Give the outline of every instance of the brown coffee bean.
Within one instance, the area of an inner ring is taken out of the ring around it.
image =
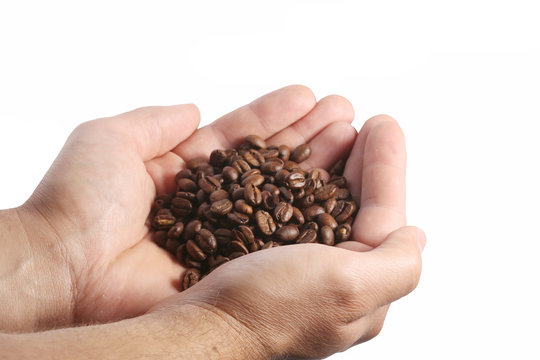
[[[273,195],[268,191],[265,190],[261,192],[261,199],[262,197],[261,205],[265,210],[270,211],[274,209],[276,205],[279,201],[279,196],[275,196]]]
[[[348,224],[340,224],[335,231],[335,242],[338,243],[349,240],[349,239],[351,235],[351,226]]]
[[[203,228],[195,236],[195,241],[199,248],[203,250],[207,254],[214,254],[217,249],[217,241],[212,232],[208,230]]]
[[[285,179],[289,173],[289,171],[285,169],[282,169],[277,172],[276,171],[275,177],[276,183],[280,185],[285,185]]]
[[[191,268],[185,271],[183,275],[181,283],[182,285],[182,289],[185,290],[195,285],[199,280],[201,276],[201,272],[197,269]]]
[[[340,188],[339,190],[338,188],[335,194],[335,198],[338,200],[345,200],[349,198],[350,197],[350,193],[348,189],[344,188]]]
[[[331,246],[334,245],[334,232],[330,226],[323,226],[320,230],[320,242],[323,244]]]
[[[175,224],[176,220],[176,219],[172,214],[170,210],[166,209],[167,210],[168,211],[161,214],[159,214],[154,217],[153,224],[156,229],[161,230],[168,230],[171,226]]]
[[[300,244],[305,243],[315,243],[317,240],[317,232],[312,229],[307,229],[303,231],[302,231],[296,240],[296,243]]]
[[[318,217],[317,216],[323,213],[324,213],[324,209],[320,206],[318,205],[314,205],[310,207],[305,209],[303,212],[304,217],[309,221],[314,220]]]
[[[259,149],[262,148],[266,148],[266,143],[262,137],[255,135],[248,135],[245,140],[252,146],[255,148]]]
[[[301,225],[305,223],[305,218],[302,212],[297,208],[293,206],[293,214],[291,220],[292,223],[297,225]]]
[[[240,225],[244,225],[248,223],[250,219],[251,218],[247,215],[236,211],[231,211],[233,212],[228,213],[226,217],[229,222],[230,223],[234,226]]]
[[[202,223],[202,229],[204,229],[208,230],[213,233],[216,229],[217,228],[217,224],[214,223],[207,220]]]
[[[269,241],[265,243],[264,244],[261,248],[261,250],[269,249],[275,246],[275,243],[273,241]]]
[[[193,240],[188,240],[186,243],[186,249],[188,254],[192,259],[200,262],[205,260],[207,255],[206,254]]]
[[[247,215],[252,215],[253,211],[253,207],[246,203],[247,202],[243,199],[238,199],[240,200],[235,201],[234,206],[235,210],[239,212],[243,213]]]
[[[193,174],[191,170],[189,169],[183,169],[176,174],[175,179],[175,183],[178,184],[178,180],[182,178],[186,178],[191,179],[193,176]]]
[[[335,219],[337,221],[340,223],[344,222],[346,220],[351,216],[352,216],[356,209],[356,205],[354,202],[342,200],[338,200],[336,207],[334,209],[331,213],[331,214]]]
[[[250,165],[244,160],[242,159],[238,159],[240,160],[237,160],[232,163],[232,167],[240,174],[241,174],[251,169]]]
[[[298,163],[294,161],[290,160],[288,160],[284,162],[284,164],[283,168],[288,171],[293,172],[291,171],[297,170],[301,173],[301,169]]]
[[[183,238],[186,240],[194,239],[196,233],[200,231],[202,227],[202,222],[198,220],[193,220],[191,221],[185,225],[183,233]]]
[[[335,163],[332,167],[329,172],[330,175],[342,175],[345,167],[346,161],[343,159],[341,159]]]
[[[248,177],[252,175],[256,175],[259,174],[260,176],[261,172],[260,169],[254,168],[243,173],[240,178],[242,181]]]
[[[318,215],[317,220],[318,224],[322,227],[324,226],[328,226],[333,230],[337,229],[338,224],[337,222],[330,214],[326,213],[321,213],[323,214]]]
[[[264,181],[264,177],[262,175],[258,174],[253,174],[242,180],[242,186],[246,187],[246,186],[248,183],[257,186],[261,185]]]
[[[279,154],[279,151],[276,149],[262,149],[258,152],[267,160],[277,158],[278,158]]]
[[[170,195],[166,195],[165,194],[157,196],[154,202],[154,209],[158,210],[169,207],[171,202],[172,198]]]
[[[196,200],[196,194],[190,192],[180,191],[178,192],[176,192],[176,197],[185,199],[191,202]],[[172,202],[172,199],[171,200]]]
[[[290,151],[289,147],[285,145],[280,145],[278,149],[279,153],[279,157],[284,161],[285,161],[289,160],[291,152]]]
[[[182,222],[176,222],[170,229],[168,232],[168,237],[175,239],[179,239],[183,232],[184,228],[184,223]]]
[[[213,203],[220,200],[226,199],[229,197],[229,193],[225,190],[221,189],[213,192],[209,195],[209,199],[210,203]]]
[[[284,202],[279,202],[276,206],[274,210],[274,216],[275,218],[278,222],[283,224],[289,222],[293,215],[293,207],[290,203]]]
[[[280,198],[284,201],[290,203],[292,203],[294,200],[294,196],[290,190],[288,188],[284,187],[280,187],[279,189],[280,193]]]
[[[285,181],[289,189],[300,189],[304,187],[306,183],[304,175],[300,172],[296,170],[294,170],[286,176]]]
[[[221,188],[221,184],[218,180],[211,176],[207,176],[203,178],[201,178],[198,182],[198,184],[201,189],[208,194],[209,194]]]
[[[195,184],[195,182],[188,178],[180,178],[177,182],[178,188],[182,191],[194,193],[198,190],[197,184]]]
[[[254,235],[252,231],[249,227],[244,225],[241,225],[231,231],[235,240],[240,241],[247,245],[252,244],[255,240]]]
[[[335,198],[331,198],[327,200],[326,200],[324,204],[324,209],[326,213],[331,213],[336,206],[337,205],[337,201]]]
[[[153,238],[154,242],[160,247],[164,247],[168,237],[167,231],[160,230],[155,232]]]
[[[314,191],[320,187],[320,184],[321,180],[319,179],[306,179],[306,183],[304,187],[304,190],[306,195],[310,195],[314,193]]]
[[[339,188],[344,188],[347,186],[347,182],[345,177],[341,176],[334,176],[326,183],[329,184],[333,184],[337,186]]]
[[[243,156],[246,162],[252,167],[258,167],[263,163],[265,162],[265,158],[256,150],[254,149],[250,149],[250,150],[243,154]]]
[[[222,216],[228,214],[233,208],[233,203],[227,198],[224,199],[216,201],[211,204],[210,209],[211,213],[215,216]]]
[[[231,252],[228,257],[229,257],[230,260],[232,260],[242,256],[246,255],[246,253],[238,251],[234,251],[236,252]]]
[[[260,204],[262,200],[261,192],[257,186],[251,183],[247,183],[244,189],[244,198],[247,203],[254,206]]]
[[[165,249],[171,253],[176,253],[177,249],[180,245],[180,243],[178,240],[174,239],[168,238],[165,244]]]
[[[171,206],[171,210],[176,216],[183,217],[188,216],[191,212],[193,208],[192,203],[188,200],[184,198],[176,197],[172,200]]]
[[[231,197],[232,201],[236,201],[240,199],[244,199],[245,193],[245,188],[241,187],[234,189],[231,195]],[[240,186],[239,184],[236,185]]]
[[[282,169],[284,164],[283,160],[282,160],[278,158],[272,158],[263,163],[260,168],[262,172],[270,174],[274,174],[281,170]]]
[[[225,180],[229,182],[233,182],[237,180],[239,176],[239,173],[234,167],[230,166],[225,166],[222,171],[222,175],[224,179]]]
[[[273,220],[272,216],[267,212],[263,210],[258,210],[255,214],[255,219],[260,231],[265,235],[270,235],[274,233],[276,229],[276,225]]]
[[[278,187],[272,184],[266,183],[265,183],[262,188],[262,190],[269,191],[272,195],[277,196],[279,196],[280,192]]]
[[[211,152],[210,156],[209,161],[211,165],[216,166],[220,166],[226,163],[229,157],[230,157],[230,153],[228,153],[224,150],[217,149]]]
[[[242,242],[237,240],[233,240],[230,244],[230,248],[232,252],[240,252],[246,254],[247,254],[250,252]]]
[[[319,227],[317,223],[313,221],[308,221],[310,222],[305,223],[303,230],[310,229],[311,229],[317,232],[319,229]]]
[[[309,144],[301,144],[292,152],[291,157],[292,160],[298,163],[302,162],[308,159],[311,154],[311,148]]]
[[[317,201],[325,201],[334,196],[337,190],[336,186],[332,184],[330,184],[321,187],[315,190],[313,194],[314,194],[316,202]]]
[[[296,201],[296,204],[298,208],[303,209],[307,208],[315,204],[315,199],[313,195],[307,195],[303,197]]]
[[[200,157],[202,158],[195,158],[188,161],[186,165],[187,167],[188,168],[192,170],[207,166],[209,165],[207,159]]]
[[[276,230],[275,234],[279,240],[283,241],[284,242],[291,242],[295,240],[299,235],[300,233],[298,227],[294,225],[286,225]]]
[[[250,253],[252,253],[258,251],[260,249],[257,243],[253,242],[254,243],[249,244],[247,247]]]
[[[219,228],[214,231],[214,235],[219,246],[223,247],[224,246],[231,242],[233,238],[232,231],[228,229],[224,228]]]

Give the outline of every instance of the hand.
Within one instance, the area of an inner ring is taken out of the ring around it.
[[[348,348],[353,345],[370,339],[378,334],[382,327],[389,304],[412,291],[417,285],[421,270],[421,252],[425,244],[425,235],[417,228],[405,226],[405,150],[403,134],[395,121],[388,116],[377,116],[367,121],[356,140],[346,164],[345,175],[349,181],[351,193],[361,207],[353,227],[354,239],[334,247],[316,244],[279,247],[254,253],[221,266],[193,287],[171,298],[154,310],[169,311],[185,304],[195,305],[216,314],[237,331],[250,351],[261,354],[261,358],[282,357],[320,358]],[[312,141],[315,157],[309,159],[309,166],[326,167],[334,157],[319,149],[329,149],[336,143],[336,134],[330,128],[319,133]],[[272,138],[269,143],[297,143],[303,140]]]
[[[223,117],[212,124],[197,130],[200,115],[193,105],[143,108],[111,118],[95,120],[81,125],[72,133],[60,154],[30,199],[17,211],[28,236],[29,246],[39,269],[39,282],[35,282],[36,306],[42,309],[36,314],[50,320],[38,322],[40,328],[76,323],[103,322],[139,315],[168,296],[177,293],[179,277],[183,269],[174,259],[153,243],[145,222],[156,194],[174,191],[174,174],[183,167],[186,159],[208,155],[214,148],[228,148],[236,145],[248,134],[254,133],[278,143],[287,143],[293,146],[309,140],[316,149],[325,146],[329,138],[340,140],[338,144],[321,153],[313,155],[312,162],[325,167],[347,155],[356,137],[356,132],[350,124],[354,116],[350,102],[338,96],[329,96],[317,102],[309,89],[299,86],[291,86],[271,93]],[[48,306],[55,306],[57,316],[53,317]],[[318,135],[325,128],[324,135]]]

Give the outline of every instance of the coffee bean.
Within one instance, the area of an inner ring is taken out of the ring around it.
[[[289,160],[291,152],[290,151],[289,147],[285,145],[280,145],[278,149],[279,153],[279,157],[284,161],[285,161]]]
[[[356,208],[356,204],[353,202],[343,200],[339,200],[337,203],[336,207],[334,209],[331,213],[331,214],[335,219],[337,222],[341,223],[348,219],[355,212]]]
[[[190,192],[195,193],[198,189],[197,184],[195,184],[195,182],[188,178],[180,178],[177,182],[178,188],[182,191]]]
[[[192,268],[188,269],[187,269],[183,275],[182,282],[182,289],[185,290],[193,286],[199,281],[201,274],[199,270]]]
[[[279,189],[280,193],[280,198],[284,201],[290,203],[292,203],[294,200],[294,196],[290,190],[288,188],[284,187],[280,187]]]
[[[344,200],[349,198],[350,197],[350,193],[348,189],[344,188],[340,188],[339,190],[338,188],[335,194],[335,198],[338,200]]]
[[[280,185],[285,185],[285,179],[289,173],[289,171],[285,169],[282,169],[277,172],[276,171],[275,177],[276,183]]]
[[[315,243],[317,240],[317,232],[312,229],[307,229],[300,233],[300,234],[296,240],[296,243],[300,244],[305,243]]]
[[[269,235],[273,234],[276,229],[276,225],[273,220],[272,216],[267,212],[263,210],[260,210],[255,213],[255,216],[256,222],[261,232],[265,235]]]
[[[323,213],[324,213],[324,209],[320,206],[318,205],[314,205],[310,207],[305,209],[303,212],[304,217],[309,221],[314,220],[318,217],[317,216]]]
[[[211,213],[216,216],[222,216],[228,214],[233,208],[233,203],[227,198],[224,199],[216,201],[211,204],[210,209]]]
[[[220,256],[222,257],[217,258],[212,264],[210,268],[210,272],[212,271],[221,265],[231,260],[227,257]]]
[[[229,197],[229,193],[225,190],[221,189],[213,192],[209,195],[209,199],[210,203],[213,203],[220,200],[226,199]]]
[[[272,195],[277,196],[279,196],[280,192],[278,187],[272,184],[267,183],[263,185],[262,190],[269,191]]]
[[[335,195],[337,188],[334,184],[330,184],[320,187],[321,188],[315,190],[313,194],[314,194],[316,202],[317,201],[323,201],[327,200]]]
[[[281,223],[287,223],[292,218],[293,214],[293,207],[290,203],[284,202],[279,202],[276,206],[274,210],[274,216],[277,221]]]
[[[232,231],[228,229],[224,228],[220,228],[215,230],[214,235],[219,246],[223,247],[224,246],[231,242],[233,238]]]
[[[171,211],[167,209],[168,213],[160,214],[159,214],[154,217],[153,224],[155,228],[159,230],[166,229],[168,230],[171,226],[175,224],[176,220],[176,218],[172,215]]]
[[[351,233],[351,226],[348,224],[340,224],[335,231],[335,239],[336,243],[338,243],[349,240]]]
[[[195,241],[199,248],[207,254],[214,254],[217,249],[217,241],[212,232],[208,230],[203,228],[195,236]]]
[[[317,223],[313,221],[306,222],[303,229],[311,229],[317,232],[319,229],[319,227]]]
[[[327,213],[332,213],[333,209],[335,208],[337,204],[337,200],[335,198],[331,198],[327,200],[326,200],[324,204],[324,211]]]
[[[158,210],[169,207],[172,199],[173,198],[169,195],[161,195],[157,196],[154,202],[154,207],[157,211]]]
[[[345,177],[341,176],[333,176],[328,182],[328,184],[333,184],[340,188],[344,188],[347,186],[347,182]]]
[[[177,216],[181,217],[188,216],[191,212],[193,208],[192,203],[188,200],[184,198],[177,197],[172,200],[171,209],[171,211]]]
[[[186,240],[194,239],[196,233],[200,231],[202,227],[202,222],[198,220],[193,220],[191,221],[185,225],[183,233],[183,238]]]
[[[279,196],[272,195],[269,191],[265,190],[261,192],[261,199],[262,197],[261,205],[265,210],[270,211],[274,209],[276,205],[279,201]]]
[[[287,225],[277,229],[275,233],[279,240],[280,240],[284,242],[289,242],[293,241],[298,237],[300,233],[298,227],[293,225]]]
[[[209,194],[221,188],[221,184],[218,180],[211,176],[207,176],[203,178],[201,178],[198,182],[198,184],[201,189],[208,194]]]
[[[237,172],[241,174],[251,169],[250,165],[244,160],[242,159],[240,159],[233,162],[232,166]]]
[[[232,260],[242,256],[246,255],[246,253],[238,251],[234,251],[236,252],[229,253],[231,254],[228,256],[230,260]]]
[[[270,174],[274,174],[281,170],[282,169],[284,164],[283,160],[282,160],[278,158],[272,158],[263,163],[260,168],[262,172]]]
[[[279,154],[279,151],[276,149],[262,149],[258,151],[267,161],[270,159],[278,158]]]
[[[320,230],[320,242],[323,244],[331,246],[334,245],[334,232],[330,226],[323,226]]]
[[[180,245],[180,243],[178,240],[174,239],[168,238],[165,244],[165,249],[170,252],[172,253],[176,253],[177,249]]]
[[[245,193],[245,188],[241,187],[239,187],[232,191],[231,197],[232,201],[236,201],[240,199],[244,199]],[[236,185],[240,186],[239,184]]]
[[[233,240],[230,244],[230,247],[231,251],[236,252],[240,252],[244,254],[248,254],[250,252],[242,242],[237,240]]]
[[[201,167],[204,167],[209,165],[207,160],[204,158],[196,158],[189,160],[186,164],[187,168],[191,169],[192,170],[197,169]]]
[[[220,166],[226,163],[230,155],[224,150],[222,150],[218,149],[211,152],[210,156],[209,161],[211,165],[216,166]]]
[[[253,207],[246,203],[247,202],[243,199],[238,199],[240,200],[235,201],[234,206],[235,210],[244,214],[248,215],[252,215],[253,211]]]
[[[258,174],[254,174],[249,176],[242,181],[242,186],[244,186],[244,187],[248,184],[252,184],[256,186],[257,186],[261,185],[264,181],[264,177],[262,175]]]
[[[311,154],[311,148],[309,144],[302,144],[295,148],[291,155],[291,159],[296,162],[299,163],[304,161],[308,159]]]
[[[261,192],[260,191],[258,187],[252,183],[248,183],[245,187],[244,194],[244,198],[247,203],[254,206],[260,204],[262,200]]]
[[[225,180],[231,182],[233,182],[237,180],[239,176],[239,172],[233,167],[231,166],[227,166],[223,168],[222,175]]]
[[[192,259],[200,262],[205,260],[207,255],[206,254],[193,240],[188,240],[186,243],[186,249],[188,254]]]
[[[269,241],[265,243],[261,248],[261,250],[269,249],[273,247],[274,247],[275,243],[273,241]]]
[[[262,148],[266,148],[266,142],[260,136],[254,135],[249,135],[246,137],[246,141],[255,148],[259,148],[258,149]]]
[[[328,226],[333,230],[337,229],[338,224],[337,222],[330,214],[326,213],[321,213],[323,214],[318,215],[317,220],[318,224],[322,227],[324,226]]]
[[[302,212],[297,208],[293,206],[293,214],[291,220],[292,223],[298,225],[303,225],[305,222],[305,218]]]
[[[183,169],[176,174],[175,179],[175,183],[178,184],[179,179],[183,178],[192,179],[193,175],[192,171],[189,169]]]
[[[284,164],[283,168],[288,171],[291,172],[295,170],[297,170],[301,173],[301,169],[298,163],[294,161],[290,160],[288,160],[284,162]]]
[[[168,237],[167,231],[160,230],[155,232],[153,238],[154,242],[160,247],[164,247]]]
[[[247,215],[236,211],[231,212],[227,214],[227,219],[231,224],[235,226],[247,224],[251,218]]]
[[[294,170],[286,176],[285,181],[289,189],[300,189],[304,187],[306,183],[304,175],[300,172],[296,170]]]
[[[175,239],[179,239],[183,232],[184,228],[184,223],[182,222],[176,222],[170,229],[168,232],[168,237]]]
[[[240,241],[247,245],[248,245],[254,242],[255,240],[252,230],[248,227],[244,225],[241,225],[231,231],[235,240]]]
[[[335,163],[331,168],[329,172],[330,175],[342,175],[345,167],[346,161],[343,159],[341,159]]]

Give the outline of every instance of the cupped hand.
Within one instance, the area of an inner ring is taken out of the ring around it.
[[[234,147],[249,134],[258,134],[272,142],[286,143],[292,146],[309,141],[314,148],[326,148],[330,139],[333,145],[309,159],[320,167],[327,167],[337,160],[347,156],[357,135],[350,123],[353,119],[353,111],[349,102],[340,96],[329,96],[317,102],[309,89],[301,86],[290,86],[268,94],[226,115],[209,125],[198,129],[199,111],[194,105],[143,108],[114,117],[91,121],[81,125],[73,132],[56,160],[32,196],[20,210],[22,221],[28,225],[28,231],[34,250],[48,253],[47,257],[58,259],[54,264],[55,269],[47,268],[55,284],[64,283],[63,291],[53,284],[41,288],[52,289],[46,297],[53,302],[61,300],[68,305],[62,321],[56,321],[55,326],[74,323],[103,322],[139,315],[167,297],[178,292],[178,282],[183,269],[172,257],[153,243],[146,222],[155,194],[174,192],[174,174],[184,167],[187,160],[200,156],[208,156],[213,149]]]

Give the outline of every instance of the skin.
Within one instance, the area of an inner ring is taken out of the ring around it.
[[[380,331],[390,303],[409,293],[417,285],[421,270],[421,251],[425,244],[425,235],[417,228],[405,226],[405,147],[403,134],[395,120],[385,114],[369,119],[358,134],[351,124],[354,114],[351,104],[343,97],[332,95],[317,101],[310,90],[302,86],[290,86],[270,93],[198,130],[199,110],[193,105],[143,108],[113,117],[91,121],[77,127],[31,198],[21,207],[0,212],[1,242],[5,251],[0,254],[0,327],[0,357],[29,358],[38,353],[59,357],[79,358],[82,351],[89,357],[143,357],[150,353],[159,358],[273,358],[283,357],[316,358],[326,356],[372,338]],[[345,171],[351,192],[360,207],[353,229],[354,239],[334,247],[312,244],[281,247],[257,252],[223,265],[192,288],[178,294],[180,274],[185,270],[168,254],[153,243],[146,221],[155,195],[174,191],[174,176],[190,158],[209,155],[213,149],[235,147],[249,134],[258,134],[270,144],[287,144],[292,147],[308,142],[315,151],[302,166],[328,168],[339,159],[349,156]],[[29,334],[9,334],[89,324],[110,323]],[[194,342],[192,333],[209,334]]]

